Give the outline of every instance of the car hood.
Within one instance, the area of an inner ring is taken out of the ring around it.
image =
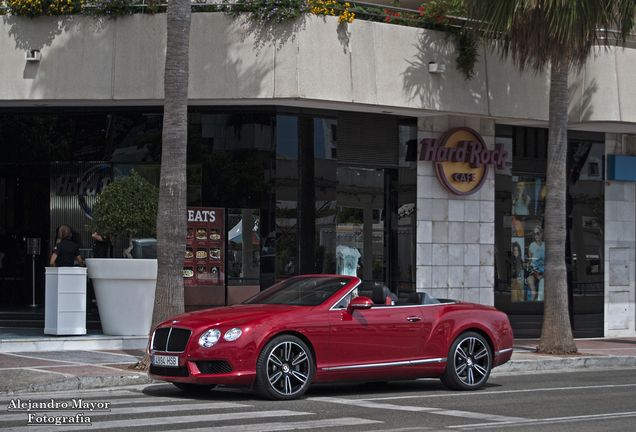
[[[158,326],[169,326],[189,328],[194,329],[204,327],[220,326],[224,324],[239,325],[256,320],[274,316],[278,317],[303,309],[311,309],[311,307],[305,306],[275,305],[259,304],[240,304],[238,305],[185,313],[174,316],[163,322]]]

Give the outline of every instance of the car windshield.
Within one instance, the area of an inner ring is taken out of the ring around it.
[[[277,284],[257,295],[245,301],[246,304],[278,304],[291,305],[316,306],[324,302],[346,285],[352,280],[348,278],[332,277],[307,277],[305,278],[296,278],[288,279]]]

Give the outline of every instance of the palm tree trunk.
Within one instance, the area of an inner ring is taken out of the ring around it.
[[[568,311],[567,278],[565,259],[566,229],[566,187],[567,126],[568,106],[568,66],[560,63],[553,55],[551,67],[551,78],[549,102],[549,130],[548,155],[546,181],[547,187],[544,236],[545,246],[545,280],[544,285],[545,295],[543,324],[538,351],[551,354],[576,353],[577,349],[573,339]]]
[[[152,323],[152,330],[160,322],[171,316],[184,311],[183,261],[186,239],[186,194],[187,190],[186,177],[187,119],[189,67],[189,40],[191,16],[190,0],[169,0],[167,14],[167,44],[164,83],[165,98],[162,143],[161,171],[157,223],[157,248],[158,268],[157,283]],[[147,353],[142,362],[145,367],[149,364]]]

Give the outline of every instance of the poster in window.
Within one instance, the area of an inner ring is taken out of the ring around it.
[[[511,301],[544,301],[545,245],[543,231],[546,191],[545,179],[540,177],[531,177],[513,176],[511,228],[510,271]]]
[[[187,207],[187,228],[185,258],[183,274],[184,278],[184,285],[219,285],[224,283],[224,269],[225,243],[224,239],[225,227],[224,219],[226,214],[223,208]]]
[[[525,282],[525,257],[524,253],[525,237],[512,237],[511,242],[511,271],[510,275],[511,283],[511,301],[516,302],[525,300],[524,296],[525,292],[524,286]]]
[[[513,179],[512,202],[512,214],[519,217],[530,216],[543,216],[545,212],[545,200],[547,191],[545,179],[540,177],[531,177],[515,176]]]

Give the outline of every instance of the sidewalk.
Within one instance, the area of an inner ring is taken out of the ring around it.
[[[100,331],[88,330],[87,335],[75,336],[60,336],[44,335],[43,329],[11,327],[1,327],[0,332],[0,394],[28,393],[97,388],[144,384],[152,382],[144,371],[135,370],[133,366],[143,357],[149,336],[105,336]]]
[[[26,329],[21,330],[11,329],[13,333],[12,347],[19,348],[18,339],[25,343],[23,351],[3,350],[0,354],[0,394],[13,394],[113,387],[154,383],[145,372],[133,369],[134,364],[142,358],[145,350],[140,348],[102,348],[99,343],[113,345],[112,337],[108,338],[98,335],[84,337],[84,349],[78,337],[52,337],[38,336],[33,333],[30,338],[23,335],[29,333]],[[600,339],[576,339],[576,344],[580,352],[574,355],[554,356],[543,355],[533,352],[539,340],[515,340],[513,353],[511,361],[493,370],[493,374],[514,374],[555,371],[636,367],[636,338],[602,338]],[[45,346],[51,338],[58,344],[66,342],[65,346],[74,347],[48,351],[30,347]],[[8,343],[8,328],[2,328],[0,332],[0,347]],[[120,337],[121,344],[125,345],[124,337]]]

